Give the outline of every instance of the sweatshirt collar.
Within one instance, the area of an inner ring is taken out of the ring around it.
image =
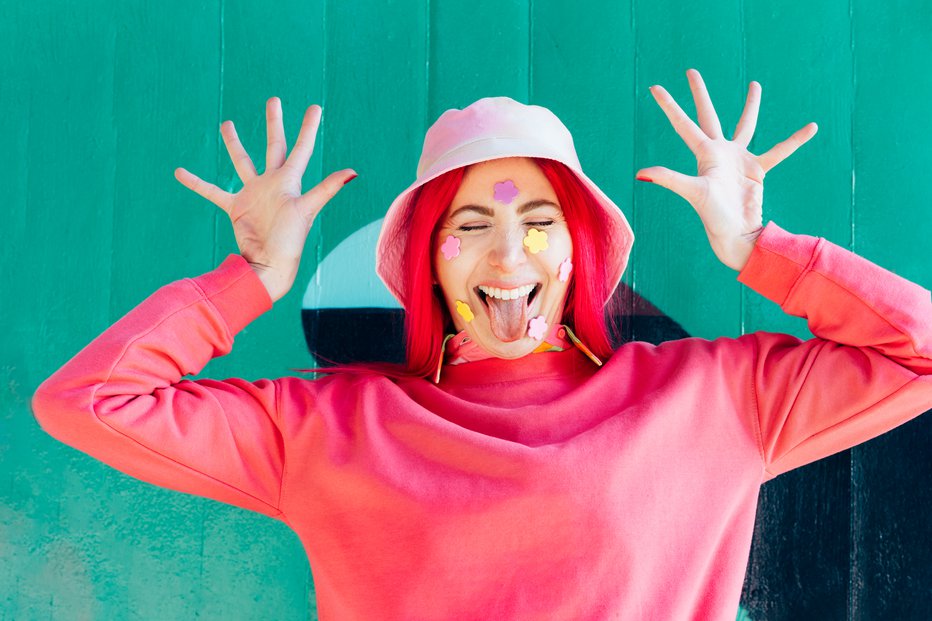
[[[453,367],[467,363],[493,359],[494,355],[487,352],[468,337],[465,330],[455,334],[445,336],[433,381],[436,385],[440,380],[441,370],[445,367]],[[533,350],[531,354],[568,351],[574,347],[578,349],[598,367],[602,366],[603,362],[588,349],[576,336],[567,325],[557,324],[552,327],[539,346]],[[528,355],[520,360],[528,359]]]

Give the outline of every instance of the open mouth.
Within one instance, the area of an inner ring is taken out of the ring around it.
[[[525,285],[511,289],[504,289],[482,285],[475,288],[476,294],[487,307],[489,304],[489,298],[497,300],[516,300],[520,298],[527,297],[526,303],[529,307],[541,289],[541,285],[538,283],[531,285]]]
[[[503,289],[486,285],[481,285],[475,288],[476,294],[482,302],[488,317],[490,329],[496,338],[503,342],[513,342],[525,337],[528,329],[529,314],[531,306],[541,289],[541,283],[535,283],[508,289]]]

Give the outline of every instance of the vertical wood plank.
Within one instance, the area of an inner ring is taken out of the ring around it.
[[[218,18],[221,30],[220,82],[214,118],[203,128],[220,141],[214,153],[218,185],[234,192],[243,186],[219,137],[219,123],[231,118],[259,173],[265,170],[267,135],[265,103],[272,95],[281,98],[288,153],[294,146],[306,108],[313,103],[324,105],[326,65],[326,9],[324,0],[303,1],[289,0],[275,5],[273,19],[268,5],[222,1]],[[302,620],[316,617],[316,604],[306,556],[299,540],[285,524],[217,503],[208,503],[203,507],[202,548],[198,561],[205,592],[198,611],[205,618],[266,618],[273,609],[276,619]],[[303,340],[299,317],[303,285],[313,267],[314,252],[305,252],[293,289],[270,310],[238,335],[234,349],[229,356],[212,361],[200,375],[207,377],[247,376],[251,378],[288,376],[290,367],[311,366]],[[239,252],[228,215],[208,204],[216,231],[212,264],[217,265],[227,254]],[[303,190],[308,190],[320,181],[325,157],[324,120],[304,177]],[[230,585],[250,585],[246,588],[230,588]]]
[[[634,167],[635,47],[630,2],[607,5],[598,11],[583,11],[558,0],[535,0],[532,5],[531,26],[531,101],[549,108],[566,124],[573,136],[577,152],[586,174],[630,217]]]
[[[329,206],[316,225],[321,242],[321,259],[350,234],[384,215],[391,202],[413,179],[426,119],[427,6],[425,0],[404,0],[369,4],[363,13],[353,4],[332,0],[327,3],[327,42],[323,155],[324,171],[353,167],[360,175],[346,189],[346,195],[337,197],[343,201]]]
[[[216,180],[217,124],[220,76],[220,0],[192,4],[176,0],[160,3],[123,5],[116,19],[113,89],[100,95],[112,103],[117,139],[114,147],[112,236],[110,324],[162,285],[214,268],[215,207],[180,185],[173,177],[173,169],[181,165],[209,181]],[[102,605],[111,609],[106,616],[120,618],[133,609],[158,618],[194,617],[203,604],[208,584],[200,580],[205,502],[117,476],[107,468],[100,474],[103,494],[121,499],[112,508],[94,507],[97,514],[110,516],[112,525],[100,545],[101,565],[115,574],[109,589],[95,593]],[[78,499],[73,508],[80,510],[96,505],[96,501]]]
[[[932,223],[932,195],[926,173],[932,161],[929,145],[932,128],[928,102],[932,99],[932,82],[927,65],[932,53],[932,8],[921,0],[900,0],[884,5],[881,11],[875,3],[852,1],[855,74],[854,91],[854,175],[853,247],[854,251],[928,288],[932,287],[932,263],[929,258]],[[932,459],[928,448],[932,440],[932,418],[927,415],[853,450],[852,482],[854,493],[852,509],[856,521],[852,533],[854,549],[852,580],[856,586],[851,599],[851,618],[906,619],[928,619],[932,596],[932,524],[928,509],[932,502]]]
[[[286,140],[289,152],[294,146],[306,108],[312,104],[323,104],[325,73],[325,0],[306,2],[291,0],[276,5],[276,12],[289,18],[269,20],[269,7],[260,4],[223,1],[217,18],[222,28],[220,44],[222,55],[218,71],[220,82],[210,119],[205,121],[204,130],[217,142],[216,151],[211,151],[217,184],[230,191],[238,191],[242,186],[219,134],[219,124],[226,120],[232,120],[259,173],[265,170],[267,137],[265,106],[268,97],[277,96],[281,99]],[[247,372],[250,378],[288,375],[290,368],[312,366],[312,361],[307,353],[300,327],[300,307],[304,284],[315,266],[315,254],[308,243],[293,289],[266,313],[241,331],[230,355],[211,361],[199,376],[226,377]],[[223,211],[194,195],[214,227],[213,256],[208,265],[217,265],[230,253],[238,252],[229,217]],[[322,135],[328,119],[327,112],[304,177],[303,190],[308,190],[321,180],[326,142]],[[340,195],[329,206],[339,208],[346,197]]]
[[[757,131],[750,149],[761,154],[809,121],[819,122],[820,130],[814,139],[767,174],[765,182],[764,222],[772,220],[791,232],[822,236],[844,246],[850,242],[851,176],[851,53],[849,8],[843,3],[816,4],[743,2],[746,82],[754,79],[762,84],[762,101]],[[742,600],[752,619],[842,619],[846,616],[848,592],[850,507],[849,456],[846,452],[784,475],[762,486],[754,537]],[[794,334],[802,338],[811,337],[803,319],[786,316],[777,305],[744,288],[744,332],[762,330]]]
[[[447,109],[464,107],[482,97],[507,96],[528,104],[529,75],[530,19],[529,0],[517,0],[512,2],[494,3],[466,3],[434,2],[430,4],[430,42],[428,124],[432,123]]]
[[[117,319],[156,289],[169,281],[191,275],[193,270],[212,268],[215,207],[180,185],[173,177],[174,167],[183,166],[206,179],[216,179],[216,154],[219,143],[217,112],[219,104],[220,0],[193,5],[177,0],[164,3],[124,8],[116,32],[113,89],[100,95],[112,101],[114,127],[118,128],[114,162],[112,279],[111,322]]]
[[[113,8],[100,1],[59,7],[41,3],[23,3],[5,7],[0,33],[3,83],[0,93],[0,130],[5,138],[1,167],[5,189],[4,240],[0,254],[0,313],[5,329],[0,346],[4,359],[0,395],[0,516],[0,610],[10,618],[41,618],[70,614],[91,618],[100,608],[93,596],[95,589],[107,590],[108,568],[99,564],[94,537],[101,529],[70,521],[61,504],[83,486],[68,476],[76,472],[89,472],[88,479],[99,483],[102,469],[62,448],[39,429],[29,413],[29,398],[36,385],[107,325],[108,318],[115,127],[113,123],[114,45],[116,30]]]
[[[819,123],[819,131],[812,140],[769,172],[765,180],[764,222],[773,221],[790,232],[824,237],[844,247],[850,247],[851,193],[852,54],[848,6],[842,3],[769,5],[747,1],[744,5],[746,41],[747,81],[756,80],[762,84],[762,100],[757,132],[750,146],[753,153],[763,153],[810,121]],[[744,331],[761,330],[784,332],[804,338],[812,337],[803,319],[787,316],[772,302],[746,289]]]
[[[685,75],[686,68],[695,68],[701,71],[724,128],[732,125],[739,116],[744,77],[741,43],[734,35],[741,30],[741,14],[738,0],[717,3],[685,4],[671,0],[649,2],[638,0],[634,3],[637,103],[635,147],[635,169],[658,164],[693,176],[696,171],[695,159],[673,129],[646,89],[653,84],[662,84],[686,112],[695,119],[694,107]],[[684,327],[689,334],[710,338],[739,335],[740,329],[740,290],[733,271],[719,263],[712,252],[700,221],[688,203],[665,189],[639,181],[635,188],[635,205],[632,225],[637,237],[629,270],[632,284],[639,293]]]

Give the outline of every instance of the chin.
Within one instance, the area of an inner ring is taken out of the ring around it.
[[[530,354],[539,346],[541,342],[525,336],[510,342],[504,342],[492,336],[493,343],[483,340],[479,341],[479,345],[489,353],[498,358],[503,359],[518,359]]]

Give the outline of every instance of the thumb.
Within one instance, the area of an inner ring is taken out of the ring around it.
[[[314,187],[309,190],[301,196],[298,202],[302,210],[308,212],[311,217],[315,217],[324,206],[328,202],[350,181],[356,177],[357,173],[351,169],[345,169],[330,174]]]
[[[640,169],[635,178],[640,181],[652,182],[674,192],[692,204],[702,194],[701,182],[698,178],[682,174],[664,167],[657,166]]]

